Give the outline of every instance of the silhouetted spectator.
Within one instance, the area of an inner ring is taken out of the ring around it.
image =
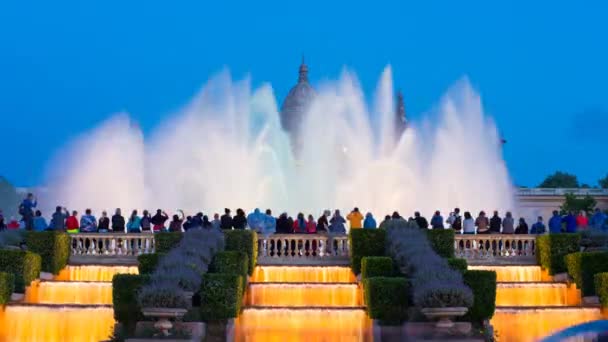
[[[428,223],[427,219],[425,217],[421,216],[420,212],[417,211],[416,210],[414,219],[419,228],[424,229],[428,229],[429,224]]]
[[[218,213],[215,213],[214,216],[213,220],[211,221],[213,229],[219,231],[221,230],[221,226],[220,217]]]
[[[484,211],[480,211],[479,215],[476,219],[475,224],[477,227],[477,234],[488,234],[490,233],[489,228],[489,221]]]
[[[475,221],[470,213],[471,212],[466,211],[464,214],[463,227],[463,234],[475,234]]]
[[[179,215],[175,214],[174,216],[173,214],[172,220],[169,225],[169,231],[174,232],[181,232],[182,230],[182,225],[184,221],[184,213],[182,210],[178,210]]]
[[[576,233],[577,229],[577,226],[576,217],[571,210],[564,218],[563,220],[566,224],[566,232],[569,233]]]
[[[143,232],[151,232],[151,217],[148,211],[146,210],[144,210],[142,214],[141,221],[140,220],[141,230]]]
[[[329,228],[329,224],[328,219],[330,212],[329,210],[325,210],[322,215],[321,215],[317,221],[317,232],[322,233],[327,233]]]
[[[244,210],[239,208],[238,210],[237,208],[236,214],[232,221],[232,225],[234,229],[237,229],[242,230],[246,228],[247,224],[247,221]]]
[[[98,232],[102,233],[106,233],[109,232],[110,220],[107,215],[107,213],[105,210],[101,212],[103,213],[99,219],[98,226]]]
[[[40,210],[36,210],[35,215],[33,219],[33,227],[35,231],[43,231],[47,229],[48,227],[47,223],[45,219],[42,215]]]
[[[167,214],[163,211],[161,209],[157,209],[156,214],[152,217],[150,221],[153,226],[153,231],[156,232],[164,231],[166,230],[165,223],[169,218]]]
[[[529,229],[528,225],[523,217],[522,216],[519,220],[519,223],[516,229],[515,230],[515,234],[528,234]]]
[[[386,215],[383,221],[380,223],[379,228],[382,229],[386,229],[386,226],[390,223],[391,219],[392,219],[390,215]]]
[[[364,223],[363,224],[363,228],[366,229],[373,229],[377,228],[377,224],[371,212],[368,212],[365,217]]]
[[[272,215],[272,211],[268,208],[265,213],[264,230],[263,234],[267,235],[274,234],[276,230],[276,220]]]
[[[221,216],[221,229],[232,229],[232,225],[233,225],[232,221],[232,217],[230,214],[230,209],[226,208],[225,210],[225,214]]]
[[[293,225],[293,232],[297,234],[304,234],[307,232],[306,227],[307,223],[306,221],[303,213],[298,213],[297,218],[294,222]]]
[[[292,233],[292,225],[290,225],[288,218],[287,213],[282,213],[279,217],[276,222],[276,232],[279,234],[287,234]]]
[[[213,225],[212,224],[207,215],[203,215],[202,220],[202,225],[201,223],[202,228],[207,230],[211,230]]]
[[[345,225],[346,221],[341,215],[339,210],[335,210],[334,214],[331,219],[329,229],[330,233],[337,234],[345,234],[346,230]]]
[[[543,220],[542,216],[538,216],[537,221],[537,222],[533,224],[530,230],[530,234],[543,234],[546,232],[546,228],[543,222]]]
[[[500,233],[502,224],[502,220],[498,214],[498,211],[494,211],[493,215],[490,220],[490,233],[495,234],[496,234]]]
[[[442,229],[444,228],[443,221],[444,220],[440,213],[440,211],[436,211],[432,218],[431,219],[430,226],[431,224],[432,229]]]
[[[515,230],[514,224],[514,220],[512,216],[511,212],[506,212],[506,215],[502,222],[502,228],[503,226],[502,233],[505,234],[513,234]]]
[[[67,209],[60,206],[56,206],[56,210],[52,215],[51,220],[49,225],[49,229],[61,231],[65,231],[66,227],[66,220],[69,215],[69,213]]]
[[[117,208],[114,215],[112,216],[111,221],[111,227],[113,232],[125,232],[125,219],[121,214],[121,209]]]
[[[128,233],[140,233],[141,231],[141,219],[138,215],[138,214],[137,210],[133,210],[131,215],[128,220],[126,228]]]
[[[554,210],[550,219],[548,223],[550,233],[554,234],[555,233],[561,233],[562,229],[562,223],[563,219],[562,218],[557,210]]]
[[[19,212],[22,216],[22,220],[24,221],[26,230],[33,230],[33,223],[34,209],[37,205],[37,201],[32,193],[28,193],[26,197],[22,202],[19,208]]]

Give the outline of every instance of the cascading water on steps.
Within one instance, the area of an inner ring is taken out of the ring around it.
[[[57,281],[35,281],[26,290],[24,301],[25,303],[46,304],[73,304],[96,305],[112,305],[112,283],[106,282],[89,282]]]
[[[542,271],[540,266],[532,265],[522,265],[520,266],[468,266],[468,270],[484,270],[495,271],[497,275],[497,282],[550,282],[551,278],[546,273]]]
[[[497,283],[496,306],[530,307],[547,306],[575,306],[581,304],[580,295],[580,291],[574,286],[569,286],[564,283],[552,283],[544,282],[536,283],[528,282],[520,283],[517,282],[513,283]]]
[[[93,342],[105,340],[110,336],[114,325],[113,310],[111,306],[72,306],[50,305],[7,305],[0,313],[0,341],[62,342],[66,341]]]
[[[316,284],[308,283],[301,284],[291,283],[258,283],[254,284],[250,284],[247,296],[247,305],[254,306],[276,306],[285,307],[289,306],[298,307],[355,307],[362,306],[362,297],[357,284],[327,283]]]
[[[102,282],[111,282],[114,275],[117,274],[138,274],[138,266],[112,266],[90,265],[77,266],[69,265],[62,270],[58,275],[54,277],[54,280],[61,281],[79,281]]]
[[[351,283],[357,281],[349,267],[337,266],[259,266],[255,268],[251,281],[254,282],[280,282],[284,283],[288,282],[307,283]]]

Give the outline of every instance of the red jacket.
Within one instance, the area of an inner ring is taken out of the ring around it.
[[[15,220],[11,220],[7,225],[7,229],[11,229],[11,230],[15,229],[19,229],[20,225],[18,221]]]
[[[316,233],[316,224],[313,219],[313,221],[307,221],[306,226],[307,233],[312,234]]]
[[[306,223],[304,227],[300,227],[299,222],[298,224],[299,220],[297,218],[295,221],[294,219],[293,229],[293,233],[297,233],[295,234],[302,233],[306,233]]]
[[[79,229],[79,224],[78,220],[75,216],[71,215],[66,220],[66,229],[69,230],[74,230]]]
[[[588,219],[587,217],[582,215],[578,215],[576,218],[577,227],[582,228],[587,228],[588,224]]]

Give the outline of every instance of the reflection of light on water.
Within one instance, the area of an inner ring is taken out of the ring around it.
[[[53,279],[59,281],[86,281],[107,282],[111,282],[114,275],[117,274],[138,274],[138,270],[137,266],[100,266],[90,265],[84,266],[67,266]]]
[[[298,282],[319,283],[328,282],[337,283],[335,282],[348,283],[355,282],[356,280],[350,268],[351,267],[331,266],[317,266],[313,267],[309,266],[257,266],[254,271],[251,281],[254,282]]]
[[[580,305],[580,293],[575,286],[569,286],[564,283],[497,283],[496,306],[569,306]]]
[[[47,304],[76,304],[99,305],[112,305],[112,283],[106,282],[66,282],[44,281],[42,282],[34,282],[27,288],[24,300],[26,303]]]
[[[541,270],[540,266],[530,265],[532,266],[469,266],[468,270],[482,270],[495,271],[497,275],[497,282],[532,282],[551,281],[550,276]]]
[[[247,296],[248,305],[257,306],[278,306],[283,307],[287,306],[298,307],[353,307],[362,305],[362,296],[357,284],[251,284]]]

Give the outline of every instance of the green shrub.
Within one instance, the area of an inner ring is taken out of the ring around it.
[[[200,292],[201,300],[201,315],[205,321],[216,320],[220,320],[238,317],[241,308],[242,296],[243,292],[241,276],[236,274],[214,273],[208,273],[203,276],[203,281]]]
[[[162,232],[154,234],[155,244],[155,253],[167,253],[172,249],[177,246],[177,244],[181,241],[182,237],[182,232]]]
[[[368,257],[363,257],[361,261],[361,279],[365,279],[373,277],[390,277],[394,275],[394,266],[391,257],[374,257],[370,256]]]
[[[49,231],[39,232],[29,231],[26,235],[26,243],[28,250],[40,255],[42,259],[42,271],[52,273],[56,275],[68,264],[71,246],[70,245],[70,239],[67,233],[56,231]]]
[[[361,271],[361,258],[369,256],[385,256],[385,248],[386,230],[382,229],[352,229],[349,234],[350,245],[350,249],[351,268],[355,274],[359,274]]]
[[[469,270],[463,273],[463,279],[466,285],[472,290],[474,297],[474,302],[472,307],[470,307],[464,319],[475,324],[482,324],[484,320],[492,318],[495,310],[496,294],[497,280],[495,271],[475,270]]]
[[[397,324],[407,319],[408,302],[409,292],[409,287],[407,279],[399,277],[372,277],[364,280],[364,296],[368,314],[370,318],[379,320],[384,324]]]
[[[257,236],[257,232],[250,230],[224,230],[225,238],[225,251],[238,251],[247,253],[249,261],[248,274],[252,276],[254,268],[257,264],[258,249]]]
[[[426,230],[428,238],[434,251],[440,256],[444,258],[454,258],[454,231],[451,229],[433,229],[431,230]]]
[[[563,233],[557,234],[541,235],[536,238],[536,254],[538,262],[542,267],[548,271],[550,275],[554,275],[558,273],[562,273],[567,271],[564,259],[565,255],[579,251],[581,238],[580,234]]]
[[[565,261],[568,273],[574,280],[577,286],[581,291],[584,296],[591,296],[595,295],[594,280],[594,275],[603,272],[608,272],[608,252],[576,252],[565,256]]]
[[[595,291],[599,298],[602,308],[608,308],[608,271],[603,273],[599,273],[594,276],[594,281]]]
[[[41,257],[34,253],[28,251],[14,250],[0,250],[0,272],[7,272],[15,275],[15,292],[24,293],[25,289],[31,282],[39,277],[41,269]]]
[[[0,311],[2,306],[6,305],[10,300],[11,296],[14,291],[15,278],[14,274],[6,272],[0,272]]]
[[[137,300],[137,294],[139,290],[148,280],[148,275],[117,274],[113,276],[112,285],[112,292],[114,316],[115,320],[123,325],[127,331],[131,334],[134,332],[136,323],[144,318]]]
[[[210,272],[242,275],[242,288],[246,290],[249,262],[247,253],[236,251],[223,251],[217,253],[214,258],[210,268]]]
[[[468,266],[466,259],[456,258],[448,258],[447,261],[449,266],[453,269],[458,271],[462,273],[466,273]]]
[[[137,257],[139,274],[149,274],[153,273],[156,268],[158,264],[159,260],[164,254],[156,253],[152,253],[150,254],[142,254]]]

